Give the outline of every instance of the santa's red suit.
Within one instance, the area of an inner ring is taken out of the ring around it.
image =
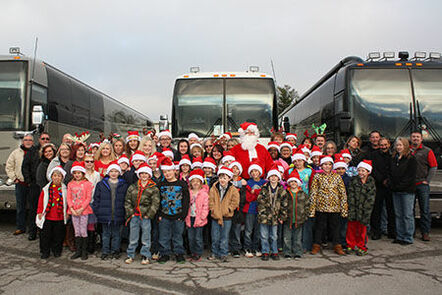
[[[248,171],[250,164],[253,159],[250,159],[249,152],[248,150],[244,150],[241,146],[241,144],[238,144],[230,150],[234,156],[237,161],[242,165],[243,171],[241,176],[246,179],[250,178]],[[271,168],[274,163],[269,153],[265,147],[261,144],[257,144],[255,148],[257,157],[263,169],[263,178]]]

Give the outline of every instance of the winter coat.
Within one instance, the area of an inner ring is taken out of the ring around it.
[[[39,187],[42,188],[49,182],[46,177],[47,173],[48,166],[50,162],[51,161],[46,158],[42,157],[42,158],[37,168],[36,173],[36,182]]]
[[[29,184],[36,184],[36,174],[37,168],[40,162],[39,151],[39,146],[32,146],[27,152],[23,159],[22,168],[22,173],[24,177],[24,181]]]
[[[391,157],[392,157],[390,152],[383,152],[380,150],[375,151],[377,152],[372,153],[372,167],[373,167],[372,171],[371,176],[375,179],[376,185],[384,187],[384,181],[388,179],[389,177],[390,168],[391,164]]]
[[[284,222],[288,222],[291,229],[293,227],[297,228],[303,224],[307,220],[309,215],[310,199],[308,195],[301,189],[298,192],[294,193],[288,189],[284,191],[282,207],[283,205],[283,211],[282,218]]]
[[[193,227],[202,227],[208,223],[207,217],[209,213],[209,188],[207,185],[203,185],[202,189],[198,192],[196,196],[193,196],[192,190],[189,190],[190,197],[190,201],[189,208],[187,216],[185,220],[187,227],[191,227],[191,215],[190,217],[191,212],[192,200],[195,198],[194,202],[196,207],[195,213],[196,213],[194,224]]]
[[[20,147],[12,151],[8,158],[6,162],[5,168],[8,178],[14,181],[17,179],[21,182],[24,182],[24,177],[22,173],[22,165],[25,153],[25,149],[22,144]]]
[[[85,179],[79,182],[75,181],[68,182],[70,183],[67,186],[67,197],[66,197],[68,205],[68,214],[72,215],[71,209],[78,210],[83,209],[82,215],[88,215],[93,213],[92,209],[90,206],[92,195],[93,187],[92,183]]]
[[[258,196],[257,201],[258,214],[257,217],[259,224],[276,225],[278,224],[278,220],[282,220],[283,217],[282,214],[283,209],[282,202],[284,190],[283,186],[278,183],[276,187],[275,193],[272,197],[270,183],[263,184],[263,186]]]
[[[374,178],[369,175],[365,184],[362,183],[360,177],[355,177],[351,179],[350,184],[348,190],[348,221],[358,221],[367,227],[369,225],[374,203],[376,192],[376,187]]]
[[[221,200],[219,186],[219,182],[215,182],[209,192],[209,208],[211,212],[211,217],[217,221],[219,225],[223,226],[223,220],[231,219],[233,215],[235,210],[239,205],[239,193],[236,187],[229,183],[222,201]]]
[[[243,224],[245,221],[245,214],[243,211],[244,207],[246,203],[246,189],[243,185],[241,188],[237,188],[239,192],[240,199],[238,208],[236,208],[234,214],[232,218],[232,223],[237,224]]]
[[[390,175],[390,184],[392,192],[402,192],[415,193],[415,183],[416,177],[417,163],[415,157],[411,155],[407,157],[402,156],[400,160],[397,154],[391,158]]]
[[[128,184],[124,180],[120,178],[118,180],[118,184],[116,190],[116,195],[114,203],[114,218],[112,219],[111,189],[109,185],[109,177],[107,176],[97,184],[93,198],[94,202],[92,203],[92,207],[93,211],[96,216],[99,223],[105,223],[107,224],[113,222],[116,224],[123,224],[125,220],[125,207],[124,209],[125,196],[128,188]]]
[[[313,178],[310,191],[310,217],[315,217],[315,211],[333,213],[340,213],[342,217],[347,217],[348,210],[347,201],[347,196],[345,186],[341,176],[333,172],[329,174],[323,173],[317,173]]]
[[[136,182],[138,183],[131,184],[128,188],[125,199],[126,222],[128,222],[131,217],[135,216],[140,213],[143,218],[153,219],[158,211],[160,203],[160,196],[159,189],[153,181],[149,182],[138,200],[138,194],[140,189],[139,185],[140,181]]]

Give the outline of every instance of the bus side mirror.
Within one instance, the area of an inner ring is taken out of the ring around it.
[[[351,131],[351,117],[350,113],[346,112],[342,113],[341,113],[340,117],[339,122],[340,131],[343,133],[350,133]]]
[[[33,106],[32,115],[32,124],[38,126],[42,125],[44,117],[43,107],[40,105],[35,105]]]
[[[169,128],[168,115],[160,115],[159,126],[159,130],[160,132],[164,130],[168,130]]]
[[[285,132],[285,133],[289,133],[290,131],[290,122],[288,117],[283,117],[283,128]]]

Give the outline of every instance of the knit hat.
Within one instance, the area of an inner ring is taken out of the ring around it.
[[[199,169],[193,169],[195,170],[191,171],[189,178],[189,183],[192,179],[196,179],[194,178],[201,180],[201,182],[204,182],[204,178],[205,174],[203,170],[198,168]]]
[[[272,176],[277,176],[281,181],[281,174],[278,169],[276,165],[273,165],[272,167],[267,174],[267,179],[268,179]]]
[[[347,169],[348,167],[348,166],[345,162],[343,156],[340,154],[335,154],[335,161],[332,169],[343,168]]]
[[[248,173],[250,177],[251,175],[251,171],[255,169],[259,171],[261,176],[263,174],[263,170],[261,164],[258,160],[253,160],[250,165],[248,169]]]
[[[182,155],[181,160],[180,160],[178,165],[180,166],[182,165],[186,165],[186,164],[190,166],[193,164],[191,163],[189,155],[185,154],[186,155]]]
[[[286,139],[289,138],[295,138],[293,139],[297,140],[297,134],[293,133],[287,133],[285,137]]]
[[[160,164],[161,170],[174,170],[175,168],[175,166],[172,161],[167,157],[165,157],[161,159],[161,163]]]
[[[301,149],[297,149],[296,153],[291,157],[292,159],[292,161],[299,160],[307,161],[307,159],[305,155],[304,154]]]
[[[128,136],[126,138],[126,143],[132,140],[135,140],[140,141],[140,139],[139,132],[137,131],[128,131]]]
[[[49,174],[50,177],[52,177],[52,175],[54,172],[58,172],[62,174],[63,178],[66,176],[66,172],[63,168],[62,166],[54,166],[56,167],[52,168]]]
[[[242,174],[243,170],[242,166],[238,161],[234,161],[229,164],[229,168],[231,169],[236,166],[239,169],[240,173],[238,174]]]
[[[297,185],[301,185],[302,183],[301,179],[297,170],[295,169],[293,169],[293,170],[290,174],[287,180],[287,183],[290,183],[291,181],[295,181],[299,184]]]
[[[142,173],[148,173],[152,178],[152,170],[146,163],[142,163],[136,171],[137,176],[139,177],[139,174]]]
[[[131,165],[135,160],[140,160],[146,162],[147,160],[143,152],[138,150],[136,150],[132,155],[130,161]]]
[[[200,157],[194,157],[192,163],[191,168],[193,169],[198,168],[202,168],[203,164],[202,158]]]
[[[216,163],[214,159],[210,157],[206,157],[202,165],[203,168],[209,168],[213,169],[214,172],[216,169]]]
[[[321,155],[320,158],[320,165],[321,165],[327,162],[331,162],[332,165],[334,162],[332,157],[328,155]]]
[[[217,173],[218,176],[222,174],[225,174],[231,178],[233,177],[233,173],[231,169],[224,166],[220,166],[220,167]]]
[[[122,154],[118,160],[117,162],[118,164],[125,163],[128,165],[130,165],[130,163],[128,157],[124,154]]]
[[[119,167],[118,162],[119,161],[115,160],[111,162],[106,171],[106,174],[109,174],[110,171],[114,169],[118,171],[120,175],[122,172],[120,166]]]
[[[272,141],[273,142],[269,142],[267,146],[267,150],[269,150],[271,148],[275,148],[279,151],[278,152],[280,151],[280,146],[278,142]]]
[[[364,160],[358,164],[357,169],[361,168],[365,168],[370,174],[372,170],[372,161],[370,160]]]
[[[343,149],[344,150],[341,150],[340,154],[343,156],[341,157],[348,158],[351,160],[352,158],[350,151],[347,149]]]
[[[84,162],[74,161],[71,168],[71,174],[76,171],[77,171],[81,172],[85,174],[86,173],[85,164]]]
[[[259,136],[259,130],[256,124],[254,123],[249,122],[245,122],[240,125],[240,129],[237,131],[241,134],[245,134],[247,132],[245,131],[250,131],[254,133],[257,136]]]
[[[164,137],[172,138],[172,134],[171,134],[170,130],[166,129],[167,130],[164,130],[160,132],[159,131],[158,138],[161,139],[161,137],[166,136]]]
[[[226,161],[235,161],[235,158],[232,152],[230,151],[224,151],[223,154],[223,158],[221,159],[221,163],[224,163]]]
[[[322,154],[322,152],[318,146],[313,146],[311,152],[311,157],[317,156],[321,156]]]

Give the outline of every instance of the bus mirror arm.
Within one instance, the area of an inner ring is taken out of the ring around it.
[[[341,132],[346,133],[350,133],[351,131],[351,121],[352,121],[350,113],[346,112],[344,112],[340,114],[339,123],[339,125]]]

